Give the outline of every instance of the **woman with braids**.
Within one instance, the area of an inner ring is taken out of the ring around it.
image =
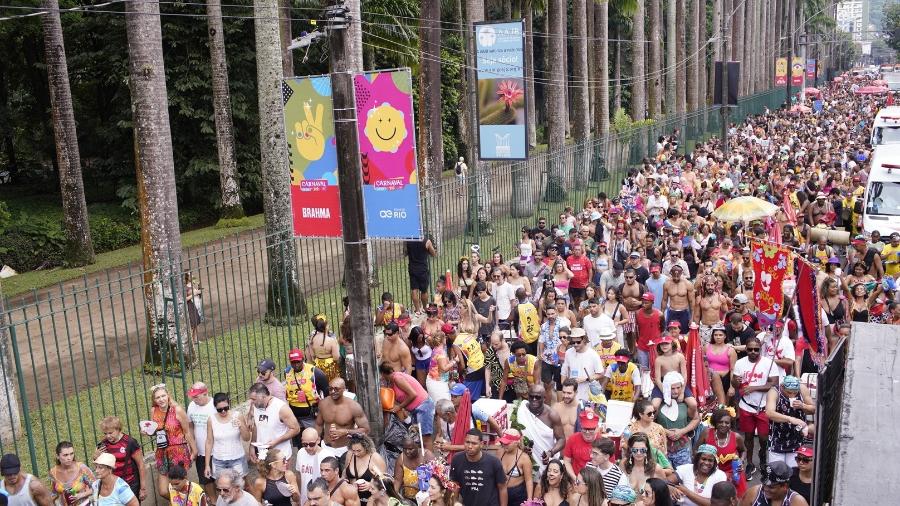
[[[739,497],[743,496],[747,488],[746,478],[741,460],[745,450],[743,434],[733,431],[732,426],[734,419],[734,408],[721,408],[715,410],[711,415],[711,427],[704,429],[697,441],[705,443],[715,448],[718,468],[725,473],[735,486]],[[735,483],[733,465],[734,460],[739,463],[738,479]]]
[[[313,358],[314,365],[323,371],[327,377],[329,382],[335,378],[340,376],[339,364],[340,360],[340,347],[338,342],[333,335],[328,329],[328,324],[326,316],[321,313],[314,316],[311,320],[314,330],[308,339],[308,345],[309,353]]]
[[[543,501],[545,506],[576,506],[580,497],[576,491],[571,477],[566,471],[563,463],[557,459],[553,459],[547,465],[542,474],[537,488],[534,493],[534,497]]]
[[[414,501],[417,493],[419,493],[417,468],[424,463],[433,460],[434,456],[431,451],[426,449],[423,454],[418,438],[412,435],[408,435],[402,442],[402,451],[400,456],[394,466],[394,472],[393,481],[399,489],[400,493],[403,498]]]

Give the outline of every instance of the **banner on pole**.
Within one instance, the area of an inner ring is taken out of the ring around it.
[[[479,158],[485,160],[521,160],[527,158],[526,107],[526,92],[524,57],[524,21],[493,23],[476,23],[475,30]]]
[[[791,81],[791,86],[802,86],[803,82],[804,74],[805,70],[804,59],[801,57],[796,57],[796,56],[792,58]]]
[[[782,310],[784,297],[783,284],[792,268],[793,252],[787,247],[763,241],[751,240],[750,244],[754,274],[754,288],[753,292],[754,300],[760,325],[764,327],[773,324]]]
[[[357,114],[357,132],[359,143],[367,237],[381,239],[422,239],[422,226],[419,202],[417,164],[413,111],[411,74],[409,69],[358,74],[354,76],[354,86]]]
[[[816,59],[806,59],[806,76],[807,80],[811,81],[815,80],[817,75],[816,71],[817,67],[817,63]],[[810,82],[810,86],[812,85]]]
[[[775,86],[785,86],[787,83],[787,79],[788,63],[787,58],[777,58],[775,64]]]
[[[333,117],[332,90],[330,76],[312,76],[284,79],[282,83],[286,140],[289,148],[291,177],[291,194],[294,235],[306,237],[342,237],[340,201],[338,183],[338,167]]]

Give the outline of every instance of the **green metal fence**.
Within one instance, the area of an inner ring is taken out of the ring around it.
[[[296,239],[292,249],[256,230],[185,251],[184,260],[167,281],[152,282],[153,274],[132,266],[111,270],[11,298],[0,313],[0,380],[5,382],[6,399],[0,399],[0,452],[18,452],[29,471],[44,476],[53,462],[55,445],[64,439],[74,442],[79,458],[86,459],[99,439],[98,421],[108,415],[119,415],[129,433],[137,437],[139,421],[149,418],[149,387],[163,381],[180,403],[192,381],[205,380],[212,392],[229,391],[240,397],[255,377],[257,361],[267,357],[286,367],[288,349],[304,345],[311,331],[309,316],[324,312],[334,330],[343,313],[343,249],[340,240]],[[539,215],[554,221],[567,204],[578,209],[584,200],[601,192],[617,195],[625,170],[653,154],[657,137],[680,129],[682,143],[687,149],[720,131],[719,109],[709,108],[616,135],[571,145],[556,153],[538,153],[525,162],[487,163],[464,184],[452,177],[423,195],[423,210],[441,225],[433,230],[439,251],[431,266],[432,280],[449,269],[455,276],[457,259],[477,243],[484,257],[496,250],[508,258],[515,253],[522,225],[533,226]],[[371,291],[376,302],[384,291],[392,292],[398,301],[410,300],[404,245],[396,242],[372,242]],[[190,344],[190,327],[179,292],[183,274],[189,272],[202,289],[203,322],[198,327],[198,344]],[[285,297],[290,291],[273,289],[272,284],[287,283],[288,279],[270,279],[269,262],[295,260],[302,300],[270,304],[273,297]],[[784,90],[774,90],[743,99],[730,116],[737,123],[749,115],[776,108],[784,98]],[[301,307],[299,314],[266,314],[272,308]],[[295,250],[297,258],[284,258]]]

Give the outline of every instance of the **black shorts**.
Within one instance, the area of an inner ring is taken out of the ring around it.
[[[411,290],[418,290],[422,292],[427,292],[430,284],[430,274],[428,270],[423,271],[410,271],[409,274]]]
[[[561,378],[561,365],[552,365],[542,362],[541,365],[541,381],[544,383],[548,383],[555,382],[557,391],[562,391]]]
[[[526,350],[528,354],[536,356],[538,355],[537,350],[538,346],[538,342],[537,340],[532,343],[524,343],[526,346]]]
[[[570,286],[568,290],[569,295],[573,299],[584,299],[586,296],[586,288],[575,288]]]
[[[196,456],[195,459],[195,464],[198,476],[198,484],[203,485],[209,484],[214,482],[214,480],[206,477],[205,474],[206,467],[205,462],[205,456]]]

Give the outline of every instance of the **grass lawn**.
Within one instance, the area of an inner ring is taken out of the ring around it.
[[[123,266],[141,260],[141,249],[139,245],[98,254],[95,263],[84,267],[74,268],[58,268],[36,271],[25,272],[7,279],[3,281],[3,294],[10,297],[32,290],[39,289],[96,272]],[[264,218],[262,214],[248,217],[240,222],[239,226],[233,227],[222,227],[212,226],[182,233],[182,246],[186,248],[210,242],[227,236],[262,227],[264,223]]]

